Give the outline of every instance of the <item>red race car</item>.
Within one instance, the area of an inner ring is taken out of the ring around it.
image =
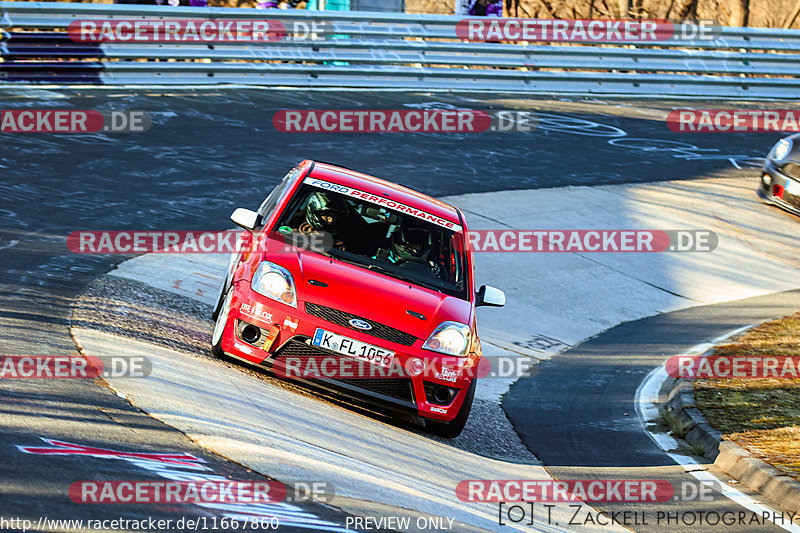
[[[450,438],[462,433],[474,398],[481,347],[476,328],[476,306],[503,306],[506,300],[502,290],[486,286],[474,290],[473,265],[463,213],[457,208],[407,188],[345,168],[306,159],[288,173],[257,210],[236,209],[230,219],[249,232],[241,252],[232,256],[214,313],[216,321],[212,337],[212,354],[227,355],[269,368],[280,377],[298,380],[397,410],[414,413],[424,418],[429,432]]]

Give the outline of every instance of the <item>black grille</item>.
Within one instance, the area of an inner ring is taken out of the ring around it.
[[[343,383],[363,391],[376,393],[408,403],[414,404],[414,398],[411,380],[404,378],[387,378],[377,377],[375,378],[350,378],[332,379],[328,381]],[[331,353],[296,339],[290,339],[275,353],[275,358],[284,357],[296,357],[301,359],[315,357],[331,356]]]
[[[781,167],[781,171],[785,174],[794,178],[800,181],[800,165],[793,163],[786,163]],[[785,202],[797,208],[800,208],[800,197],[792,194],[787,191],[785,187],[784,188],[782,198]]]
[[[308,314],[318,317],[335,324],[344,327],[399,344],[409,346],[413,345],[417,339],[413,335],[380,323],[365,318],[357,315],[348,313],[335,309],[308,302],[306,302],[305,307]],[[372,329],[366,331],[353,327],[348,321],[352,319],[357,319],[365,321],[372,325]]]
[[[794,195],[788,192],[784,188],[783,200],[796,208],[800,208],[800,197]]]
[[[792,177],[796,179],[800,180],[800,165],[790,162],[785,164],[781,167],[781,171],[788,176]]]
[[[362,378],[344,379],[336,380],[357,388],[377,393],[393,398],[414,403],[413,394],[410,380],[398,378],[378,378],[372,379]]]

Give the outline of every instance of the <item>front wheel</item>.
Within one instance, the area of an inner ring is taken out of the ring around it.
[[[445,422],[428,419],[425,422],[426,429],[431,433],[438,436],[446,438],[454,438],[461,434],[465,426],[470,413],[473,402],[477,381],[477,378],[474,378],[469,387],[466,396],[456,417],[451,422]]]
[[[216,357],[221,357],[225,354],[222,349],[222,340],[225,328],[229,317],[231,302],[233,295],[233,288],[231,287],[224,296],[219,312],[216,318],[214,329],[212,333],[211,346],[211,353]]]
[[[228,284],[228,280],[227,275],[219,290],[218,297],[214,309],[212,313],[212,319],[215,320],[218,318],[223,306],[225,295],[226,297],[226,291],[229,289]]]

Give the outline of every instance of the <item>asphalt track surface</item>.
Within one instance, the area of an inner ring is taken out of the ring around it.
[[[791,291],[708,306],[695,307],[621,324],[541,364],[536,375],[516,381],[505,398],[504,408],[523,441],[545,465],[549,473],[557,479],[619,479],[621,465],[640,479],[666,479],[676,487],[691,478],[642,431],[634,403],[637,389],[648,373],[671,356],[684,353],[693,346],[709,341],[735,329],[793,313],[800,307],[800,291]],[[666,531],[666,517],[657,523],[658,512],[690,512],[696,517],[700,513],[732,508],[715,500],[707,502],[694,501],[664,505],[599,504],[604,511],[635,511],[649,518],[649,524],[640,523],[633,528],[637,531]],[[702,529],[696,525],[676,522],[670,524],[669,531],[696,531]],[[737,524],[724,527],[726,531],[753,531],[753,525]],[[757,525],[758,531],[781,531],[774,524]],[[720,529],[709,526],[707,530]]]
[[[437,196],[498,190],[651,181],[745,173],[779,136],[775,134],[737,135],[675,134],[642,108],[668,109],[681,103],[598,102],[593,100],[521,101],[516,98],[422,94],[253,91],[119,91],[5,91],[0,94],[2,109],[145,109],[155,121],[149,133],[108,135],[2,134],[0,149],[0,265],[0,335],[3,355],[60,355],[77,352],[68,331],[71,302],[90,282],[126,257],[74,255],[65,248],[66,234],[81,229],[216,229],[229,226],[227,217],[234,206],[257,204],[291,165],[304,158],[332,161],[390,179]],[[218,475],[239,479],[262,479],[248,470],[207,452],[167,426],[154,421],[97,383],[77,380],[4,380],[0,385],[2,408],[0,443],[2,449],[0,511],[3,517],[87,518],[213,516],[215,512],[188,506],[90,506],[73,503],[66,494],[70,484],[91,474],[98,479],[147,479],[153,476],[129,461],[74,454],[42,456],[22,452],[17,446],[46,446],[43,437],[121,451],[190,453]],[[535,132],[466,134],[280,134],[271,126],[271,116],[280,108],[405,108],[409,106],[537,109],[546,119]],[[614,455],[603,461],[584,446],[568,460],[554,456],[555,466],[613,464]],[[341,522],[341,513],[323,506],[309,505],[316,517]],[[550,465],[548,449],[529,444]],[[622,456],[617,466],[629,464]]]

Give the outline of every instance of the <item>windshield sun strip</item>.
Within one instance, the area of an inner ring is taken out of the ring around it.
[[[371,203],[383,207],[389,208],[402,214],[411,216],[450,230],[454,232],[462,232],[463,229],[461,225],[419,209],[391,200],[382,197],[375,194],[316,178],[306,177],[302,182],[314,187],[342,194],[348,197]]]

